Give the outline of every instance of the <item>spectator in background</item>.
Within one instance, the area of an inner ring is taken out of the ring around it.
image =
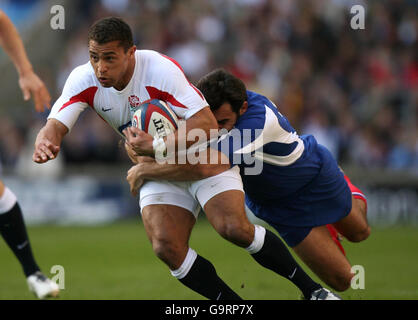
[[[66,30],[70,35],[66,62],[57,74],[57,79],[67,78],[69,70],[80,63],[78,59],[87,54],[78,38],[81,30],[102,16],[117,15],[124,17],[133,27],[139,38],[134,41],[141,47],[153,49],[171,56],[182,64],[189,79],[194,83],[209,70],[222,67],[245,81],[248,88],[263,93],[278,105],[297,130],[311,130],[314,126],[328,135],[331,131],[339,139],[332,139],[342,165],[376,166],[409,169],[417,162],[416,141],[418,105],[418,78],[417,3],[412,1],[375,0],[354,2],[350,0],[298,1],[253,0],[231,1],[208,0],[158,1],[136,1],[126,0],[118,2],[104,0],[86,1],[76,0],[71,2],[76,8],[77,15],[68,15],[68,24],[73,18],[75,28]],[[396,110],[393,122],[397,130],[390,130],[383,137],[376,120],[395,95],[401,97],[397,105],[391,107]],[[365,7],[367,16],[364,30],[353,30],[350,26],[352,4],[359,4]],[[319,109],[326,121],[320,127],[312,121]],[[88,125],[86,121],[78,130],[83,138],[89,135]],[[88,156],[93,161],[102,161],[101,153],[94,152]],[[80,54],[74,54],[74,45],[80,48]],[[56,92],[61,92],[62,84],[60,80]],[[92,148],[91,139],[80,139],[86,141]],[[373,156],[367,155],[367,149],[372,150]],[[100,148],[99,139],[93,146]]]

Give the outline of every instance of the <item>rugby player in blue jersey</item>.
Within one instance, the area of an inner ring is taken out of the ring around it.
[[[337,240],[335,229],[351,242],[364,241],[370,235],[370,228],[367,222],[367,202],[362,192],[354,186],[339,168],[336,161],[325,147],[319,144],[312,135],[298,136],[296,132],[274,104],[264,96],[247,90],[243,82],[222,69],[217,69],[204,77],[196,84],[207,100],[218,122],[219,129],[226,129],[229,133],[210,146],[216,148],[229,157],[230,165],[239,165],[244,186],[246,205],[254,214],[274,227],[285,241],[299,256],[323,281],[336,290],[343,291],[349,288],[353,275],[351,266]],[[200,167],[208,177],[218,172],[213,165],[163,165],[149,161],[133,167],[128,174],[128,180],[132,189],[137,190],[144,179],[159,179],[163,173],[165,179],[170,179],[170,166],[173,173],[173,179],[178,179],[180,170],[195,170]],[[237,135],[237,131],[241,133],[241,142],[236,144]]]

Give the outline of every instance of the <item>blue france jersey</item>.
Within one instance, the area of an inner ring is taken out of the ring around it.
[[[239,165],[246,195],[253,201],[259,203],[270,203],[288,199],[295,195],[316,177],[321,167],[321,158],[317,150],[317,143],[314,137],[310,135],[304,136],[298,136],[296,132],[285,117],[281,114],[273,102],[261,95],[247,90],[248,100],[248,109],[238,120],[234,129],[220,138],[217,143],[217,148],[228,156],[232,166]]]

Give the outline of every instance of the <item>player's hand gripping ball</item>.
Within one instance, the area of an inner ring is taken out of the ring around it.
[[[139,108],[134,114],[132,118],[132,126],[144,131],[149,134],[155,138],[161,138],[170,134],[176,131],[178,127],[178,119],[175,113],[171,109],[164,101],[156,99],[151,99],[142,103]]]

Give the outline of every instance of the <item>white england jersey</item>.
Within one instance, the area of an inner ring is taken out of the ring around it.
[[[152,50],[137,50],[135,54],[136,63],[133,75],[127,86],[123,90],[119,91],[112,87],[108,88],[102,87],[95,75],[94,70],[90,62],[75,68],[69,76],[64,86],[62,94],[52,107],[48,119],[54,118],[58,120],[71,130],[82,111],[89,107],[93,108],[95,112],[122,136],[122,130],[131,125],[131,117],[141,103],[149,99],[159,99],[165,101],[169,105],[179,118],[186,120],[208,105],[202,93],[188,81],[181,68],[175,60]]]

